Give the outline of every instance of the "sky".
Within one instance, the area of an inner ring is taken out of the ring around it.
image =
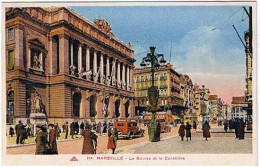
[[[243,40],[244,36],[244,32],[248,30],[248,19],[246,14],[241,6],[85,6],[69,7],[92,22],[97,18],[106,19],[111,26],[113,34],[118,38],[127,44],[129,42],[133,43],[134,57],[136,59],[135,66],[139,67],[142,59],[149,51],[149,46],[156,46],[156,53],[163,54],[168,62],[172,63],[176,71],[190,76],[194,84],[204,85],[210,89],[211,94],[215,94],[222,98],[226,103],[230,104],[233,96],[243,96],[246,89],[246,84],[245,80],[246,72],[246,59],[244,47],[232,26],[234,24]]]

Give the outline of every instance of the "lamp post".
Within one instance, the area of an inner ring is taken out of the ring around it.
[[[155,52],[155,48],[157,47],[151,46],[150,47],[150,53],[148,53],[146,57],[144,57],[140,65],[142,67],[147,67],[151,66],[152,80],[152,85],[149,89],[148,87],[148,95],[149,103],[147,108],[152,114],[151,123],[150,121],[150,126],[148,129],[149,140],[152,142],[155,142],[160,140],[160,129],[158,128],[157,127],[155,115],[158,110],[157,101],[158,103],[159,93],[158,88],[154,83],[154,74],[156,69],[158,70],[160,66],[160,64],[159,63],[163,64],[167,62],[166,61],[163,54],[156,54]],[[161,60],[159,61],[158,60],[161,56]]]

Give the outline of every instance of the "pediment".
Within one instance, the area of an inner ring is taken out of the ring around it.
[[[39,47],[45,48],[44,44],[38,39],[36,38],[32,39],[29,41],[30,44],[35,45]]]

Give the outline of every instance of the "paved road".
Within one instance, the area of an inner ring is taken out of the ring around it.
[[[237,154],[244,153],[248,154],[252,153],[252,141],[251,134],[246,134],[246,139],[242,140],[235,139],[234,134],[227,134],[211,133],[212,137],[206,142],[202,137],[202,133],[197,132],[192,134],[192,141],[181,141],[179,136],[171,137],[167,139],[163,139],[162,141],[153,143],[149,142],[136,144],[137,145],[128,146],[118,149],[118,154],[207,154],[205,153],[212,154],[230,154],[228,153]]]
[[[61,141],[57,142],[58,150],[59,154],[81,154],[83,145],[83,138],[77,138],[79,139]],[[27,146],[23,146],[12,148],[8,148],[7,150],[7,154],[35,154],[35,145],[25,145]],[[147,142],[148,140],[148,136],[147,129],[145,126],[145,137],[137,138],[130,140],[125,139],[123,140],[118,140],[117,145],[118,148],[123,147],[129,145],[134,145],[132,144]],[[104,134],[103,135],[98,137],[97,154],[102,154],[100,153],[106,154],[110,154],[112,150],[107,150],[107,136],[108,135]],[[165,133],[161,134],[162,138],[168,137],[171,136],[176,135],[178,130],[178,127],[174,128],[171,129],[173,130],[169,133]]]

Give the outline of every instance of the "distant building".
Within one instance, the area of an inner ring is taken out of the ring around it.
[[[195,116],[194,103],[194,96],[193,83],[191,79],[188,75],[184,74],[185,75],[181,75],[180,79],[181,95],[182,99],[183,97],[183,107],[184,105],[186,109],[185,110],[185,114],[188,115],[192,115],[194,114]]]
[[[216,120],[218,115],[219,110],[218,103],[218,98],[219,100],[218,95],[210,95],[209,98],[210,112],[210,117]]]
[[[231,119],[240,118],[244,119],[242,120],[245,121],[246,121],[247,115],[246,110],[242,109],[247,106],[247,104],[245,100],[245,96],[240,96],[242,97],[234,97],[232,98],[231,107],[232,107],[231,112]]]
[[[223,104],[222,109],[222,113],[224,117],[224,119],[229,119],[227,120],[231,119],[231,109],[229,105],[227,104]]]
[[[183,98],[181,97],[180,78],[181,75],[175,71],[172,67],[172,65],[168,63],[167,65],[161,66],[160,66],[158,70],[155,71],[155,86],[158,86],[159,92],[159,98],[158,103],[161,107],[161,110],[168,111],[166,110],[173,112],[171,113],[179,115],[183,114],[183,110],[185,109],[183,101]],[[138,115],[142,114],[146,110],[146,106],[149,104],[148,99],[148,89],[152,84],[152,80],[151,69],[150,67],[146,68],[135,68],[134,71],[134,85],[135,107],[135,111],[136,115]]]

